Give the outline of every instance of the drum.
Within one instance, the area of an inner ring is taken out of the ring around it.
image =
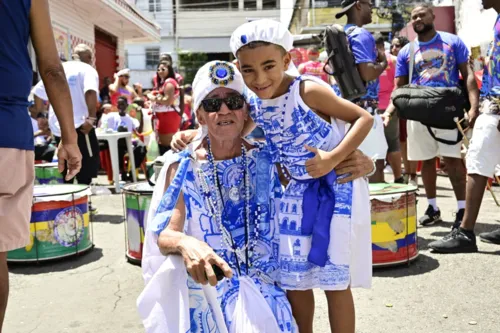
[[[417,234],[416,209],[416,195],[417,187],[403,184],[370,184],[371,215],[372,233],[372,244],[373,266],[390,266],[405,263],[409,263],[418,257]]]
[[[124,185],[123,192],[125,202],[126,218],[125,228],[126,242],[126,256],[131,263],[140,263],[142,258],[142,250],[144,242],[144,231],[146,228],[147,216],[153,192],[154,189],[146,182]]]
[[[88,201],[91,191],[87,185],[35,185],[30,225],[31,241],[28,246],[8,252],[8,261],[16,261],[20,262],[39,261],[59,258],[76,255],[93,248],[93,243],[88,206]]]
[[[44,164],[39,164],[35,165],[35,184],[63,184],[64,182],[62,174],[58,170],[58,163],[46,163]]]

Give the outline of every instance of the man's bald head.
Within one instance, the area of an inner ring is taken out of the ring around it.
[[[72,58],[73,56],[73,60],[77,60],[88,64],[92,64],[93,51],[92,50],[88,45],[84,44],[79,44],[74,48]]]

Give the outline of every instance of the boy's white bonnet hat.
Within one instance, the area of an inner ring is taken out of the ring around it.
[[[285,25],[277,21],[269,19],[261,19],[245,23],[238,27],[232,34],[230,42],[230,47],[235,57],[237,52],[242,47],[252,42],[262,41],[278,45],[284,48],[288,53],[293,47],[293,36]]]

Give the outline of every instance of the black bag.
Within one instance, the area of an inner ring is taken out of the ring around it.
[[[397,109],[400,118],[418,121],[425,125],[435,128],[446,129],[457,129],[455,118],[461,120],[464,116],[464,107],[466,99],[461,88],[456,87],[452,88],[435,88],[410,84],[395,90],[392,95],[393,103]]]
[[[327,61],[332,72],[328,72],[325,68],[326,73],[334,76],[343,98],[351,101],[366,95],[366,89],[365,84],[358,71],[347,37],[356,27],[350,27],[345,33],[340,25],[335,24],[327,27],[324,32],[324,43],[328,57]]]
[[[462,140],[462,136],[459,130],[456,141],[445,140],[436,137],[430,128],[449,129],[457,129],[456,122],[464,118],[464,109],[467,103],[467,99],[462,89],[458,87],[434,87],[422,86],[411,84],[415,58],[414,42],[410,43],[410,69],[409,78],[410,84],[406,85],[395,90],[392,94],[391,99],[398,112],[398,116],[403,119],[418,121],[427,126],[430,135],[437,141],[447,144],[454,145]]]

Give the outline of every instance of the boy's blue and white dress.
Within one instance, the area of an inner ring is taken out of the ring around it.
[[[148,333],[183,332],[238,333],[234,321],[246,326],[245,321],[257,323],[257,331],[248,328],[247,332],[263,332],[262,327],[266,327],[265,332],[298,332],[285,291],[279,287],[279,265],[278,261],[279,235],[275,211],[281,190],[276,170],[271,163],[269,153],[259,147],[248,150],[246,155],[250,182],[250,211],[252,215],[257,211],[257,201],[261,211],[259,225],[256,229],[256,218],[250,218],[249,237],[256,240],[248,266],[244,260],[239,262],[241,271],[245,273],[238,278],[235,262],[236,254],[227,250],[222,239],[220,227],[203,197],[203,186],[207,186],[205,175],[209,176],[209,163],[195,159],[194,142],[187,151],[177,154],[167,153],[167,159],[158,178],[149,213],[142,266],[146,286],[137,303],[141,317]],[[185,233],[206,243],[233,268],[234,278],[221,280],[216,287],[204,286],[195,283],[188,275],[182,257],[173,255],[166,257],[161,254],[157,245],[158,234],[168,225],[181,190],[186,207]],[[241,157],[215,163],[221,184],[226,220],[221,221],[240,249],[245,243],[244,219],[239,218],[245,210],[245,189],[241,177]],[[179,163],[177,174],[164,195],[163,190],[167,169],[174,163]],[[239,196],[229,192],[236,186],[240,192]]]
[[[343,290],[349,287],[370,287],[372,274],[371,229],[369,189],[366,179],[358,179],[346,184],[337,184],[334,172],[318,180],[311,179],[306,170],[305,162],[315,156],[303,147],[307,145],[327,151],[334,149],[344,138],[346,131],[346,123],[334,118],[329,124],[306,105],[300,95],[300,86],[302,81],[311,80],[328,87],[324,82],[313,77],[299,76],[291,84],[287,93],[273,100],[261,100],[254,96],[250,99],[250,114],[255,123],[264,130],[268,147],[275,161],[284,165],[292,178],[281,199],[279,211],[281,284],[284,289],[293,290],[306,290],[316,288],[327,290]]]

